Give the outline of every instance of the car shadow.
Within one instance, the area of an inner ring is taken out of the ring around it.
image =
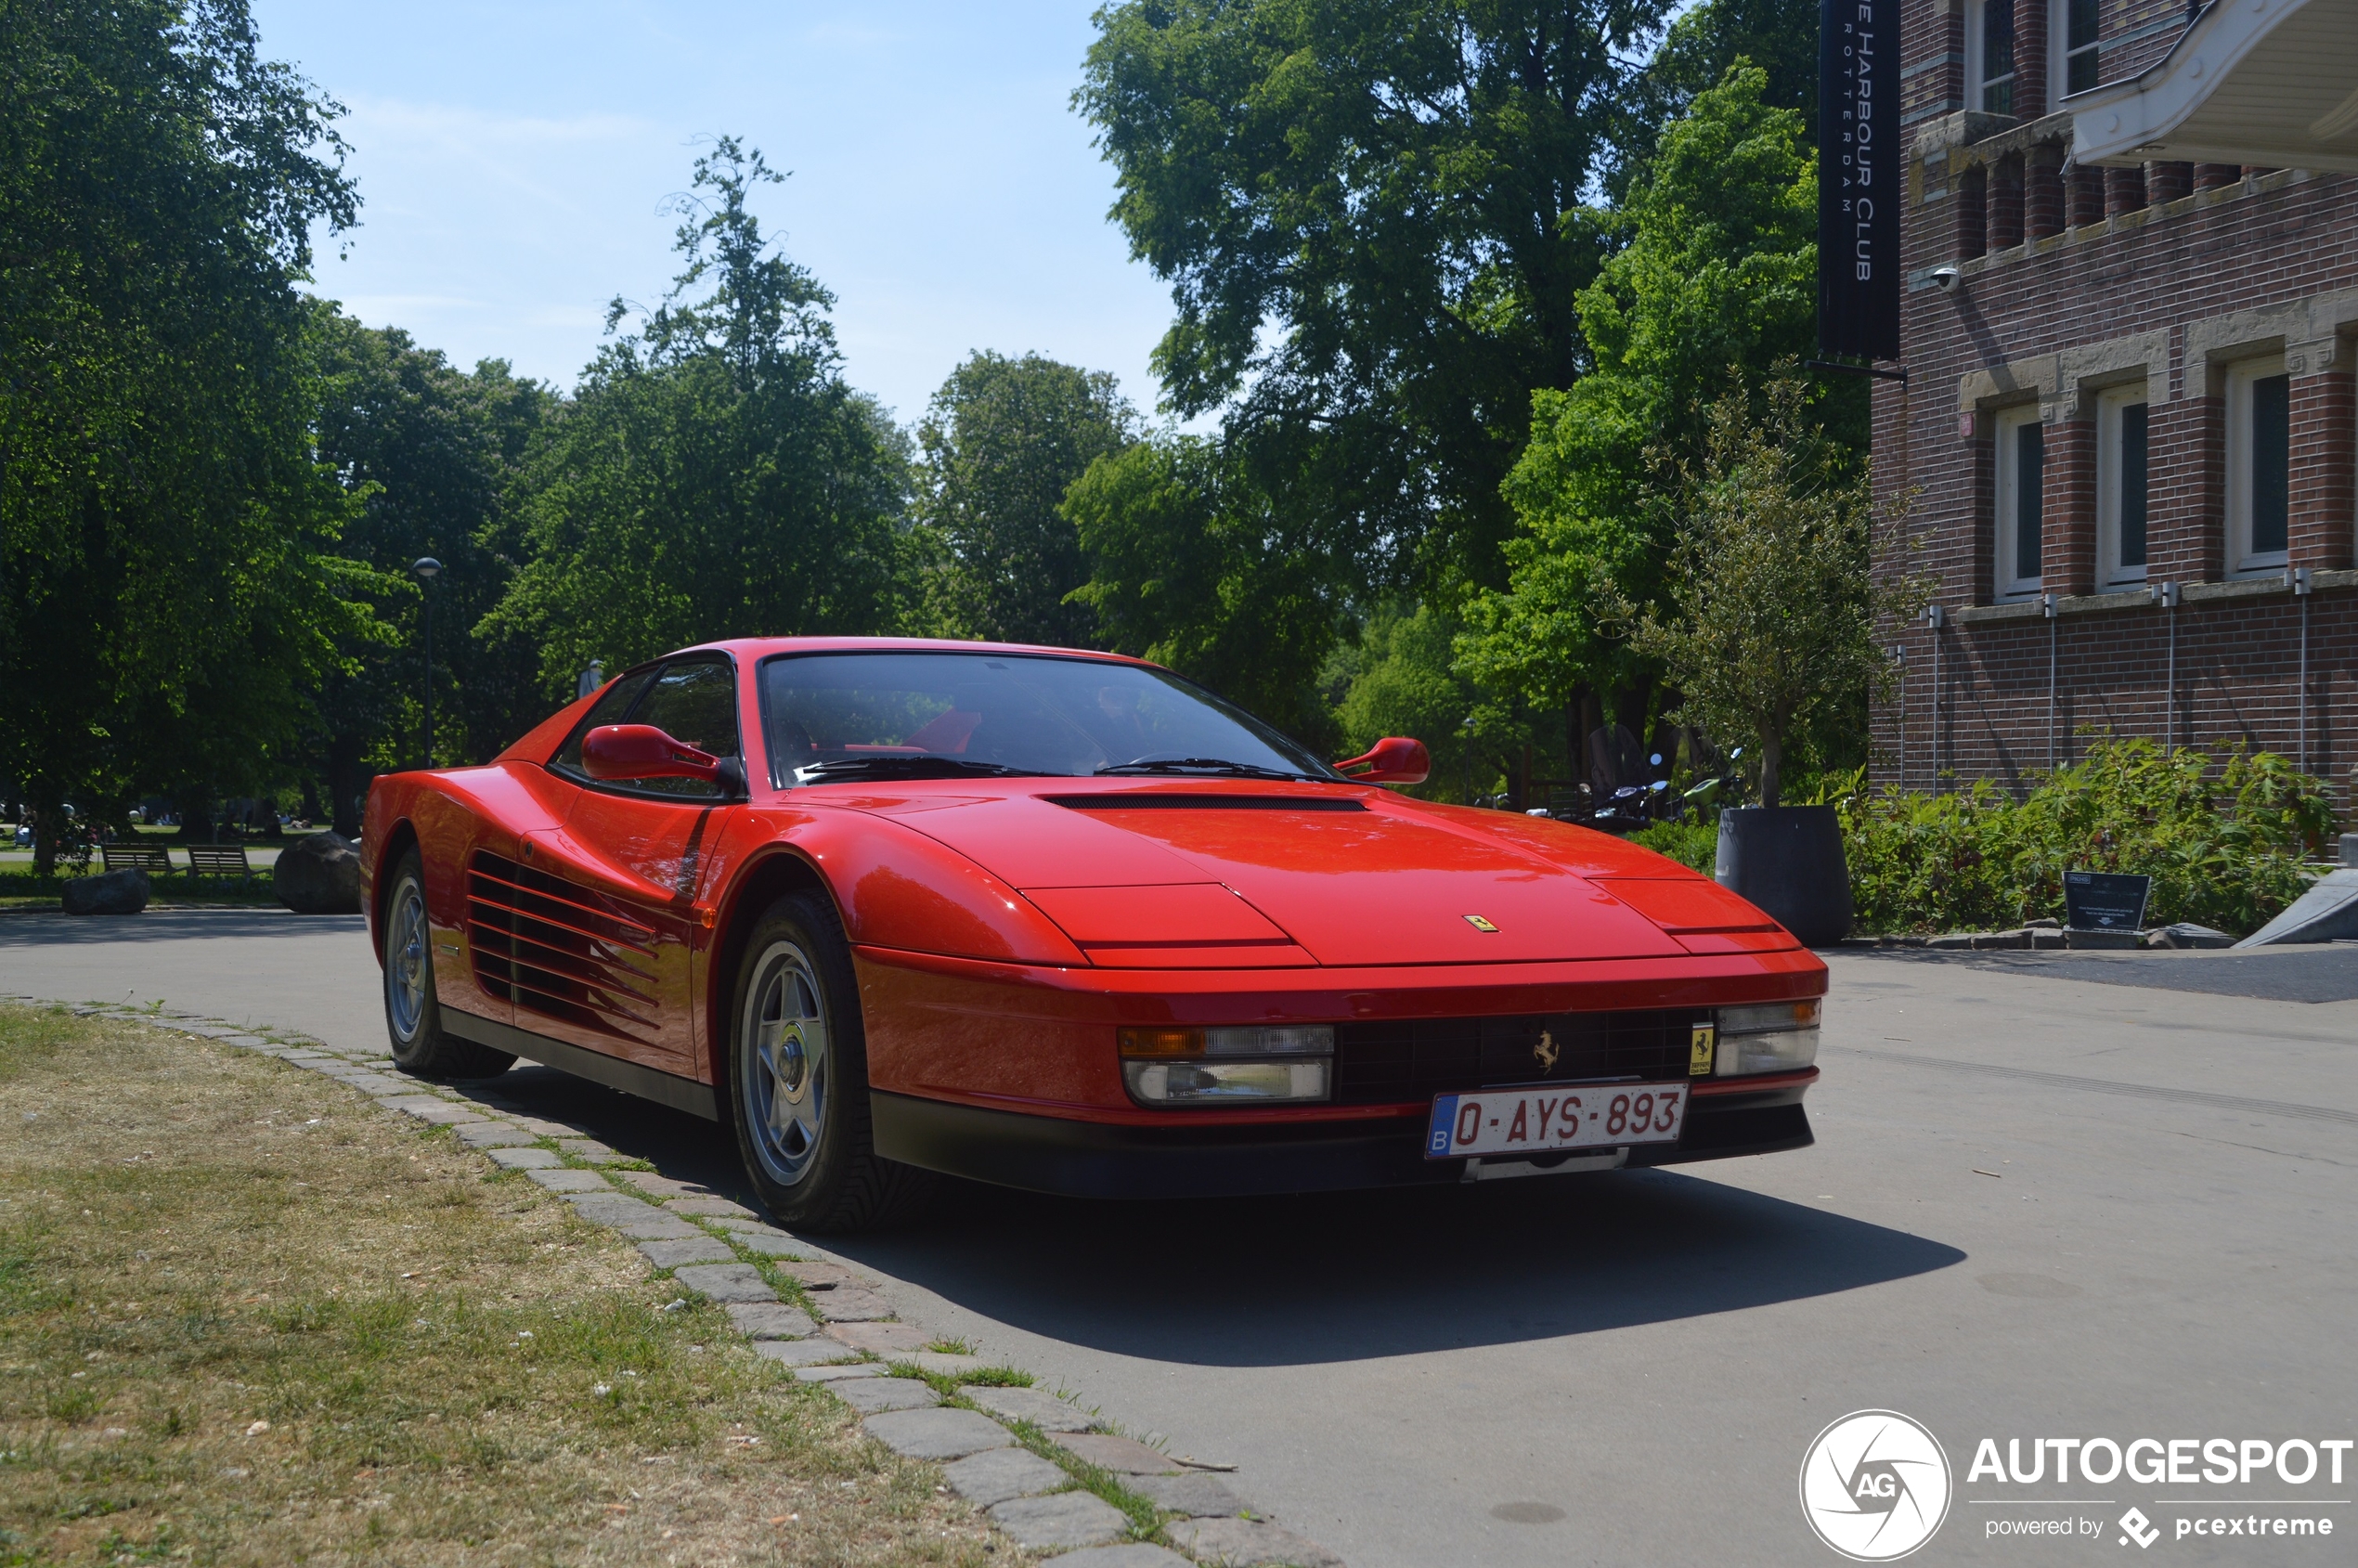
[[[0,949],[214,940],[253,940],[314,935],[324,929],[366,932],[366,920],[360,915],[299,915],[280,908],[177,910],[152,905],[140,914],[121,916],[71,916],[50,912],[0,914]]]
[[[826,1250],[1017,1328],[1118,1354],[1198,1365],[1241,1367],[1322,1364],[1568,1336],[1733,1311],[1846,1291],[1950,1267],[1967,1257],[1957,1247],[1713,1181],[1704,1166],[1408,1189],[1191,1201],[1126,1202],[1062,1199],[953,1182],[923,1221],[886,1234],[823,1238]],[[667,1175],[751,1203],[731,1141],[707,1122],[523,1063],[482,1087],[512,1108],[581,1125],[621,1152],[647,1160]]]

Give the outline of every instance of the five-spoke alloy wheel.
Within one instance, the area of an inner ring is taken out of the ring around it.
[[[738,975],[726,1076],[729,1109],[749,1180],[771,1212],[784,1225],[817,1231],[857,1230],[887,1222],[912,1209],[931,1184],[930,1173],[877,1157],[871,1139],[865,1044],[849,950],[832,902],[815,890],[784,896],[768,907],[746,934]]]

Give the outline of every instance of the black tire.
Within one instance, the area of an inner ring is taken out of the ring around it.
[[[864,1034],[849,950],[832,903],[815,891],[783,896],[763,912],[748,934],[732,994],[724,1083],[732,1123],[749,1180],[769,1212],[786,1227],[823,1233],[870,1230],[908,1217],[920,1209],[938,1186],[934,1173],[880,1158],[874,1151]]]
[[[385,908],[383,970],[383,999],[392,1054],[398,1068],[412,1075],[435,1080],[491,1077],[507,1071],[515,1056],[450,1035],[442,1027],[434,983],[431,925],[426,921],[421,857],[414,846],[395,863]]]

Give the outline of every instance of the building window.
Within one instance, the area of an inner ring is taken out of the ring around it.
[[[2013,115],[2015,103],[2015,40],[2012,0],[1971,0],[1967,16],[1968,104],[1993,114]]]
[[[2289,379],[2282,356],[2235,364],[2229,370],[2226,433],[2228,556],[2231,570],[2243,574],[2280,570],[2288,561]]]
[[[2086,91],[2099,85],[2100,63],[2099,32],[2099,0],[2055,0],[2055,14],[2049,36],[2061,44],[2054,73],[2059,95]]]
[[[2105,392],[2098,401],[2097,461],[2099,573],[2101,588],[2130,587],[2145,581],[2148,554],[2148,411],[2145,385]]]
[[[2036,404],[2000,412],[1996,421],[1995,589],[2000,598],[2019,598],[2038,593],[2041,587],[2043,432]]]

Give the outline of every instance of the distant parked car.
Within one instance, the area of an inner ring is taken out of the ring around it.
[[[29,848],[32,846],[34,836],[32,827],[29,824],[20,824],[16,827],[14,834],[14,845],[19,848]]]

